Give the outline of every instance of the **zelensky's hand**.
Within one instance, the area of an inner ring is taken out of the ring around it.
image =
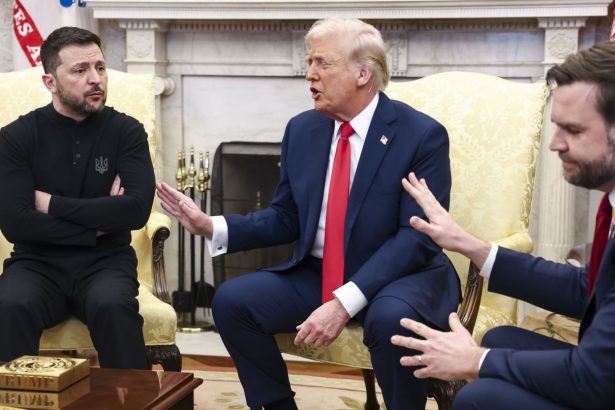
[[[191,233],[198,235],[202,235],[211,240],[213,233],[213,223],[208,215],[202,212],[192,199],[163,182],[157,185],[156,193],[161,202],[163,209],[177,218],[180,223]]]
[[[113,182],[109,195],[112,196],[120,196],[124,194],[124,189],[121,185],[121,178],[117,175],[116,175]]]
[[[449,320],[450,332],[443,332],[432,329],[423,324],[407,318],[402,319],[400,323],[405,328],[424,339],[396,335],[391,338],[391,342],[395,345],[419,351],[420,354],[412,356],[403,356],[400,360],[401,366],[418,367],[413,373],[417,378],[433,377],[444,380],[458,380],[463,379],[470,380],[478,378],[478,374],[480,358],[486,349],[477,345],[468,331],[463,327],[456,313],[450,313]]]
[[[49,205],[51,197],[52,196],[48,193],[41,191],[35,190],[35,206],[36,210],[42,213],[47,214],[48,214]]]
[[[318,308],[301,324],[297,328],[298,332],[294,342],[295,346],[304,343],[310,346],[316,347],[327,346],[333,342],[339,335],[350,318],[347,312],[341,303],[336,298],[325,303]]]

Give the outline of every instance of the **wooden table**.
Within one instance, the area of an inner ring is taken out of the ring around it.
[[[194,399],[193,394],[194,389],[203,383],[203,379],[195,378],[192,373],[168,372],[162,371],[128,370],[92,368],[90,376],[90,392],[65,407],[64,410],[105,410],[128,409],[132,410],[147,409],[156,409],[193,410]]]

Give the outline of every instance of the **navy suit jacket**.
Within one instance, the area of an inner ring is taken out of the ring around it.
[[[587,297],[588,272],[586,268],[578,268],[571,265],[555,263],[502,248],[499,249],[489,282],[489,290],[515,297],[557,313],[581,319],[578,347],[572,346],[568,349],[545,351],[525,351],[506,349],[491,349],[480,370],[480,377],[492,377],[506,380],[549,399],[575,408],[592,409],[612,409],[615,405],[615,241],[611,240],[608,244],[599,268],[598,277],[592,295]]]
[[[370,301],[377,295],[390,294],[407,300],[428,322],[447,329],[447,314],[456,309],[460,298],[459,281],[452,265],[435,243],[409,226],[409,218],[413,215],[425,216],[420,207],[403,189],[400,180],[413,170],[419,178],[427,178],[435,197],[448,208],[451,183],[448,136],[444,127],[433,119],[401,102],[391,100],[380,92],[379,102],[374,114],[357,167],[349,197],[345,225],[345,279],[353,281]],[[294,117],[288,122],[283,139],[281,157],[281,177],[269,208],[243,216],[225,215],[229,230],[228,252],[295,242],[293,255],[288,261],[267,270],[282,272],[297,265],[309,255],[314,242],[321,210],[325,180],[334,126],[333,120],[314,110],[310,110]]]

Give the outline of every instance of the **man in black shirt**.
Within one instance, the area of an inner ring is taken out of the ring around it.
[[[138,121],[105,105],[107,85],[106,67],[99,38],[89,31],[73,27],[63,27],[51,33],[41,48],[41,57],[45,73],[41,79],[51,93],[52,102],[23,116],[0,130],[0,229],[7,239],[14,244],[14,251],[4,263],[4,270],[0,278],[0,361],[7,361],[24,354],[37,355],[42,331],[74,315],[88,326],[101,366],[121,368],[146,368],[145,349],[138,303],[137,258],[130,244],[132,230],[143,227],[151,211],[155,181],[145,130]]]

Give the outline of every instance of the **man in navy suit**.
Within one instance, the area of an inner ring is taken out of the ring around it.
[[[413,216],[410,224],[418,231],[427,234],[444,248],[464,254],[481,269],[481,275],[488,278],[489,290],[524,300],[549,310],[581,319],[578,347],[516,327],[497,327],[488,332],[479,347],[453,313],[449,319],[452,332],[442,333],[410,319],[402,319],[402,326],[423,338],[393,336],[393,344],[413,349],[412,355],[401,359],[403,366],[421,366],[413,372],[416,377],[436,377],[442,379],[476,379],[460,390],[454,402],[454,409],[613,409],[615,405],[615,241],[607,240],[613,222],[612,207],[615,195],[615,42],[607,42],[570,56],[561,64],[550,69],[547,74],[547,81],[556,85],[551,116],[556,128],[549,148],[560,155],[565,179],[572,184],[605,192],[599,213],[589,269],[548,261],[495,246],[470,235],[457,225],[431,194],[424,179],[419,180],[413,173],[403,182],[404,186],[423,208],[429,222]],[[603,257],[597,245],[606,243]]]
[[[213,303],[214,320],[221,336],[236,365],[249,406],[271,409],[296,409],[285,365],[273,335],[298,330],[295,342],[317,347],[330,344],[353,316],[364,325],[364,343],[369,347],[374,369],[388,409],[424,409],[426,398],[424,381],[413,378],[399,361],[406,350],[390,344],[390,338],[401,330],[398,320],[407,316],[440,328],[447,326],[448,311],[456,309],[460,298],[459,281],[452,265],[433,240],[409,227],[409,216],[422,212],[416,202],[405,193],[399,182],[411,170],[433,181],[435,196],[448,207],[451,182],[448,151],[448,136],[444,127],[433,119],[400,102],[389,100],[383,92],[389,78],[382,35],[372,26],[356,19],[332,19],[316,22],[306,37],[308,70],[306,75],[316,109],[299,114],[288,122],[282,144],[280,181],[269,208],[243,216],[233,215],[211,218],[200,212],[192,202],[165,184],[159,185],[158,194],[166,210],[177,217],[188,230],[211,239],[214,254],[295,242],[293,256],[284,263],[225,282],[217,291]],[[348,150],[348,163],[345,188],[337,174],[337,153]],[[335,273],[339,274],[339,285],[322,284]]]

